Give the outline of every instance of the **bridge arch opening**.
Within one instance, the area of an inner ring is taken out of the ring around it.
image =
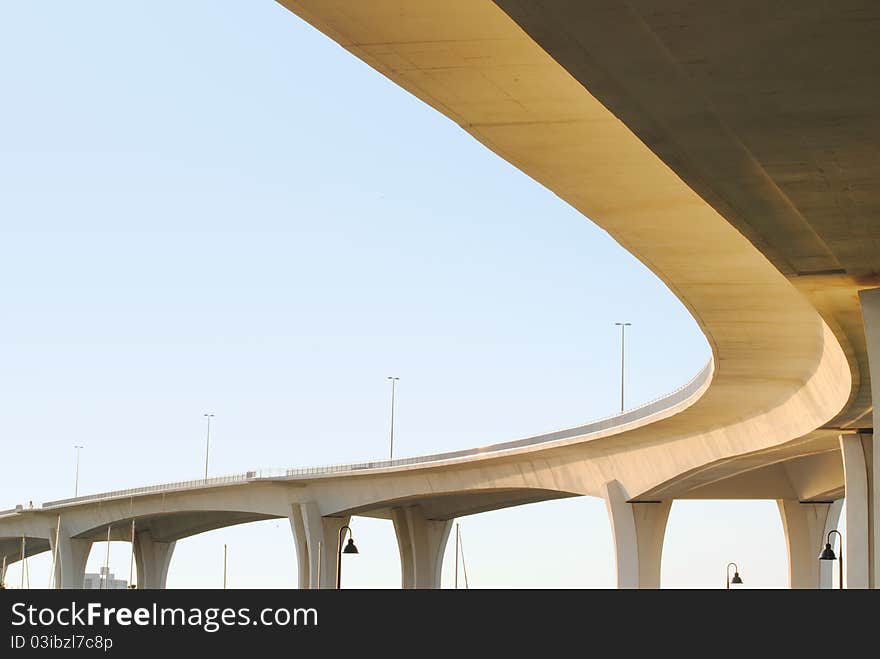
[[[130,542],[121,540],[111,540],[109,544],[105,541],[96,541],[92,544],[86,564],[84,588],[109,588],[114,586],[114,582],[118,582],[115,587],[122,587],[124,581],[126,586],[137,582],[137,569],[134,565],[134,579],[130,581],[132,546]],[[104,575],[105,568],[108,574]]]
[[[297,558],[289,521],[283,517],[239,524],[208,531],[177,540],[168,571],[167,588],[194,588],[223,589],[224,563],[224,544],[226,547],[226,572],[227,588],[293,589],[298,587],[297,578]]]
[[[44,548],[45,540],[30,538],[31,549],[26,549],[26,559],[23,563],[20,559],[20,539],[14,539],[14,543],[4,542],[0,563],[5,555],[7,564],[4,580],[7,589],[20,589],[23,583],[25,589],[44,589],[50,586],[52,563],[52,554]],[[10,549],[10,544],[14,544],[14,548]],[[35,545],[39,545],[37,549],[33,549]]]
[[[465,562],[470,588],[613,588],[615,584],[614,552],[610,526],[604,502],[598,498],[585,496],[533,503],[459,518]],[[452,532],[444,556],[442,588],[454,587],[455,563],[455,540]],[[459,587],[464,588],[463,573],[459,572]]]
[[[391,520],[359,516],[353,516],[349,523],[354,538],[360,554],[343,556],[342,588],[362,588],[401,589],[401,563],[394,526]]]
[[[742,588],[788,588],[788,562],[784,532],[776,502],[771,500],[674,500],[667,524],[661,564],[661,588],[725,588],[725,568],[729,562],[736,562],[743,582]]]

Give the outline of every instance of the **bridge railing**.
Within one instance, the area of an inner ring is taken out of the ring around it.
[[[300,478],[321,475],[388,468],[441,461],[484,454],[585,435],[643,420],[653,415],[670,409],[686,401],[703,387],[710,380],[713,370],[713,363],[711,360],[692,380],[674,391],[628,411],[582,425],[539,435],[477,448],[395,459],[288,469],[266,469],[249,471],[245,473],[155,485],[114,491],[46,502],[41,505],[43,509],[61,506],[174,491],[244,483],[257,480]]]
[[[388,468],[440,461],[491,453],[497,451],[534,445],[557,440],[581,436],[624,425],[647,418],[655,414],[672,408],[686,401],[703,387],[711,377],[714,363],[710,360],[690,381],[673,391],[630,410],[579,426],[511,441],[489,445],[483,447],[395,459],[308,467],[283,470],[261,470],[249,473],[256,479],[300,477],[376,469]]]
[[[228,485],[238,483],[243,483],[249,480],[248,474],[229,475],[191,480],[114,491],[46,502],[42,503],[42,508],[48,508],[76,503],[87,503],[92,501],[150,494],[172,490],[199,489],[207,487]]]

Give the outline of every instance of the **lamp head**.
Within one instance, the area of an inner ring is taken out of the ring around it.
[[[733,577],[731,580],[731,584],[743,584],[743,582],[738,572],[735,572]]]
[[[343,554],[358,554],[359,552],[352,538],[349,538],[345,547],[343,550]]]
[[[832,548],[831,543],[826,543],[825,547],[819,556],[819,560],[836,560],[836,555]]]

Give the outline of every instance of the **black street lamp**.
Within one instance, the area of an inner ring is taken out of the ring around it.
[[[336,589],[341,589],[342,554],[358,554],[359,552],[353,541],[352,532],[349,526],[344,525],[339,529],[338,536],[338,550],[337,559],[336,582]],[[345,530],[347,530],[350,536],[344,550],[342,546]]]
[[[726,588],[729,589],[731,584],[738,585],[744,584],[738,572],[738,567],[736,563],[731,562],[727,565],[726,570]],[[731,579],[729,570],[732,565],[734,568],[734,574],[732,579]]]
[[[832,529],[828,534],[826,541],[825,547],[819,556],[819,560],[836,560],[837,558],[831,544],[831,534],[836,533],[839,537],[841,555],[839,561],[839,589],[843,589],[843,553],[842,549],[843,537],[841,533],[836,529]]]

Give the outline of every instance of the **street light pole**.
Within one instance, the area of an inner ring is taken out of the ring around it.
[[[55,537],[52,558],[52,568],[50,578],[50,588],[60,589],[63,588],[63,574],[61,580],[57,579],[58,555],[58,546],[60,533],[61,519],[61,515],[58,515],[57,524],[55,531]]]
[[[460,531],[459,524],[457,521],[456,527],[455,568],[455,572],[454,587],[457,591],[458,587],[459,561],[459,555]]]
[[[136,589],[136,586],[134,582],[135,550],[135,544],[136,540],[135,535],[135,520],[133,517],[131,525],[130,542],[131,546],[130,565],[129,585],[128,586],[129,589]]]
[[[834,560],[837,558],[831,544],[831,536],[834,532],[838,535],[839,539],[840,554],[839,563],[839,589],[844,589],[843,566],[843,536],[837,529],[833,529],[828,533],[825,547],[819,556],[819,560]]]
[[[742,584],[743,582],[739,575],[737,563],[731,562],[726,567],[726,588],[730,589],[731,584]],[[734,568],[734,575],[732,579],[731,579],[729,570],[732,565]]]
[[[390,443],[390,459],[393,459],[394,435],[394,422],[395,400],[395,395],[396,383],[399,379],[399,377],[388,376],[388,380],[392,382],[391,414]]]
[[[103,589],[109,589],[109,582],[108,584],[109,576],[110,548],[112,524],[110,524],[107,529],[106,552],[105,564],[103,572]]]
[[[85,447],[79,445],[75,445],[76,462],[75,479],[75,497],[79,496],[78,495],[79,467],[80,465],[80,450]]]
[[[338,536],[338,545],[336,567],[336,590],[341,589],[342,554],[358,554],[359,552],[354,543],[352,531],[348,525],[344,525],[339,529]],[[349,541],[343,551],[342,544],[346,529],[349,533]]]
[[[207,427],[206,446],[205,469],[205,481],[208,477],[208,470],[209,452],[210,440],[211,420],[215,415],[211,413],[205,413],[204,415],[207,419]]]
[[[620,408],[621,414],[624,410],[624,377],[625,355],[625,328],[632,325],[628,322],[616,322],[615,325],[621,327],[621,368],[620,391]]]

